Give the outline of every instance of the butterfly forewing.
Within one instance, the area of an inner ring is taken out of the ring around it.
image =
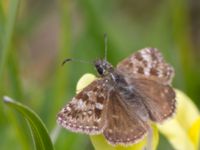
[[[121,61],[117,66],[117,70],[120,71],[123,75],[127,76],[131,76],[135,78],[146,78],[151,80],[155,80],[157,82],[164,84],[170,84],[173,76],[174,76],[174,70],[170,65],[165,62],[162,55],[157,49],[153,48],[145,48],[133,54],[129,57]]]
[[[142,139],[147,132],[148,126],[144,121],[137,116],[137,114],[134,114],[134,111],[130,116],[130,114],[127,109],[123,99],[121,99],[120,95],[116,91],[112,91],[110,94],[108,104],[107,121],[108,119],[107,125],[103,133],[106,138],[108,141],[110,143],[114,145],[119,144],[126,145],[135,143],[139,140]]]
[[[59,124],[65,128],[66,128],[75,132],[80,132],[90,134],[97,134],[103,132],[105,125],[106,118],[105,117],[106,113],[105,108],[106,110],[107,96],[106,89],[103,85],[103,80],[97,80],[95,81],[94,81],[73,98],[71,102],[70,102],[58,113],[57,120]]]

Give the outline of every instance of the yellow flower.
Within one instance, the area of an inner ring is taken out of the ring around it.
[[[157,125],[154,124],[151,126],[153,131],[151,136],[147,135],[144,139],[137,143],[131,146],[125,147],[127,146],[113,146],[107,143],[107,142],[102,134],[93,136],[90,136],[92,142],[96,150],[140,150],[144,148],[145,147],[150,148],[147,146],[150,146],[152,150],[155,150],[157,147],[159,139],[158,129],[169,141],[176,150],[196,150],[198,149],[200,128],[200,117],[199,112],[195,105],[193,104],[191,99],[186,96],[185,94],[178,90],[175,90],[176,92],[177,107],[177,111],[174,115],[173,118],[169,119],[162,124],[161,125],[157,124]],[[79,92],[85,87],[97,78],[94,75],[90,74],[86,74],[82,76],[82,78],[78,81],[77,86],[77,93]],[[150,141],[151,143],[148,142]]]
[[[197,108],[189,97],[187,97],[184,93],[179,90],[176,89],[177,111],[174,117],[171,119],[158,126],[159,131],[165,136],[176,150],[198,150],[200,128],[200,117],[199,112]]]

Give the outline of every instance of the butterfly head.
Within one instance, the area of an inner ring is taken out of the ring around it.
[[[95,66],[96,69],[99,74],[99,75],[104,76],[111,72],[113,70],[113,66],[107,61],[104,59],[103,60],[99,59],[100,60],[97,60],[94,62]]]

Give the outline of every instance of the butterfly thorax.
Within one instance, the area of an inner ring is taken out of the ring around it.
[[[109,86],[111,91],[112,90],[116,90],[121,92],[119,94],[123,97],[132,97],[133,93],[131,88],[126,81],[124,76],[119,72],[115,69],[114,68],[108,61],[99,59],[100,60],[95,61],[95,65],[96,69],[100,76],[104,78],[104,79],[108,81],[107,83]]]

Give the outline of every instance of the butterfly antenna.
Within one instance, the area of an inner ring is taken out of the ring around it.
[[[65,63],[73,61],[78,62],[90,64],[93,64],[91,62],[83,60],[80,60],[72,58],[66,58],[62,63],[63,66]]]
[[[105,48],[105,52],[104,56],[105,54],[104,59],[107,60],[107,42],[108,40],[107,35],[108,34],[104,33],[104,40]]]

